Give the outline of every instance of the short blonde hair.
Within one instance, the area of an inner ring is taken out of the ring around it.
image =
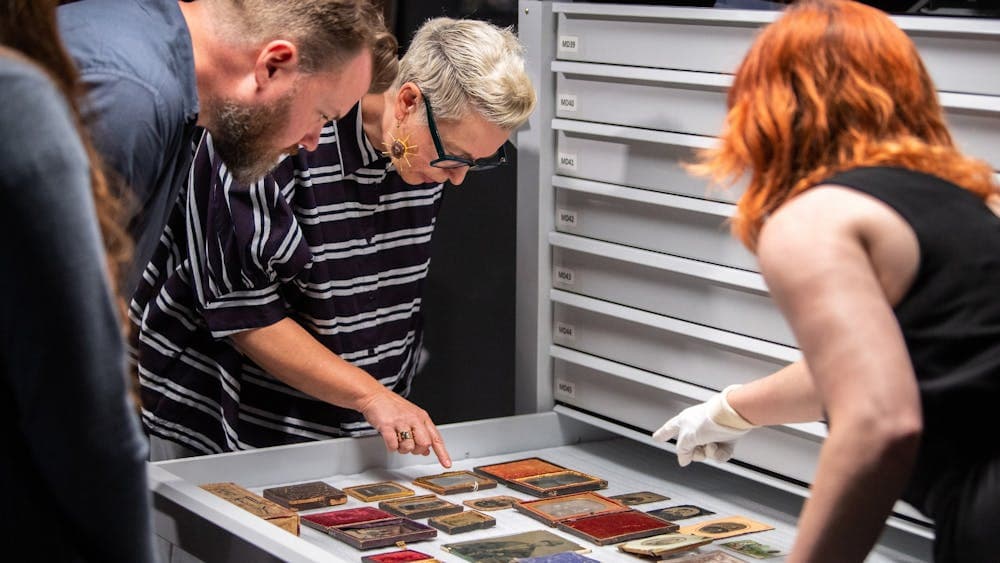
[[[470,110],[479,113],[488,121],[506,130],[513,130],[525,122],[535,107],[536,94],[525,70],[523,48],[510,28],[501,28],[483,21],[441,17],[428,20],[416,32],[406,53],[400,62],[399,71],[392,88],[397,91],[405,82],[413,82],[430,101],[437,119],[456,121],[465,116]]]

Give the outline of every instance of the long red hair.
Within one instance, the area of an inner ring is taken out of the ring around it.
[[[989,164],[962,155],[951,140],[933,84],[911,40],[880,10],[851,0],[805,0],[788,7],[785,13],[761,32],[738,69],[728,96],[729,113],[717,147],[703,151],[690,171],[711,177],[716,183],[726,183],[748,175],[748,185],[740,200],[732,225],[733,234],[753,251],[764,220],[787,200],[837,172],[856,167],[881,165],[898,166],[927,173],[950,181],[986,199],[998,191]]]

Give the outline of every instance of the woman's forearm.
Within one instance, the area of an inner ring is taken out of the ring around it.
[[[810,422],[820,420],[823,416],[822,405],[807,366],[800,360],[764,378],[746,384],[730,392],[727,396],[727,400],[734,410],[751,423],[762,426],[801,422]]]

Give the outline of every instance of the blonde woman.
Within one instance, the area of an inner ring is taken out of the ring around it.
[[[534,108],[536,95],[525,72],[521,46],[511,31],[478,21],[439,18],[427,21],[417,32],[395,76],[377,78],[373,91],[348,113],[324,127],[318,149],[287,156],[265,180],[248,186],[234,181],[207,137],[199,147],[183,206],[173,217],[130,310],[139,329],[138,360],[142,384],[143,418],[156,458],[237,450],[378,432],[390,451],[428,455],[432,450],[445,468],[452,462],[429,414],[406,399],[417,365],[422,335],[421,295],[429,267],[430,243],[445,184],[461,184],[466,174],[505,164],[503,144]]]

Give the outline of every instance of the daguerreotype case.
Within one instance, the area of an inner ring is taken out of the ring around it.
[[[395,551],[378,554],[362,556],[361,563],[440,563],[440,561],[432,556],[418,551],[406,549],[406,550]]]
[[[462,506],[445,500],[431,494],[408,497],[383,501],[379,503],[379,508],[395,515],[415,519],[458,513],[464,510]]]
[[[468,492],[473,492],[484,489],[496,488],[497,484],[495,480],[469,471],[459,470],[433,475],[423,476],[413,480],[414,484],[440,494],[448,494]]]
[[[573,518],[626,511],[628,507],[623,504],[593,492],[584,492],[558,497],[533,500],[519,501],[514,505],[514,509],[555,528],[557,522]]]
[[[428,519],[428,524],[433,527],[450,534],[455,534],[492,527],[496,525],[496,520],[492,517],[476,511],[466,511],[453,514],[433,517]]]
[[[370,549],[395,545],[399,542],[412,542],[435,538],[438,531],[425,525],[406,518],[394,516],[387,512],[369,507],[362,507],[353,509],[338,510],[302,516],[302,522],[307,526],[323,532],[360,550]]]
[[[668,522],[633,509],[628,509],[624,511],[564,520],[557,522],[556,526],[560,529],[588,540],[599,545],[605,545],[674,532],[678,530],[678,524]]]
[[[201,488],[295,535],[299,535],[300,529],[299,514],[294,511],[256,494],[232,482],[202,484]]]
[[[406,497],[415,495],[415,491],[393,481],[385,481],[380,482],[348,487],[343,488],[345,493],[350,495],[355,498],[364,502],[371,502],[389,499]]]
[[[607,488],[607,481],[594,476],[560,466],[536,457],[489,465],[474,467],[476,472],[497,480],[516,490],[538,497],[547,497],[564,495]]]
[[[299,484],[263,489],[263,497],[291,509],[302,510],[340,505],[346,503],[347,498],[344,492],[322,481],[314,481]]]

